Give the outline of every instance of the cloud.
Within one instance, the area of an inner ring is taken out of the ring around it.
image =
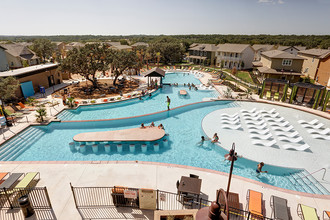
[[[284,1],[282,0],[258,0],[258,3],[262,3],[275,4],[284,4]]]

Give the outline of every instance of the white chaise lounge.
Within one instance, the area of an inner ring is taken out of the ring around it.
[[[262,145],[268,147],[270,147],[276,144],[276,140],[269,141],[267,142],[263,140],[252,140],[252,143],[256,145]]]
[[[310,148],[310,146],[308,144],[300,145],[297,146],[297,145],[286,144],[281,147],[286,150],[292,149],[290,150],[304,151]]]

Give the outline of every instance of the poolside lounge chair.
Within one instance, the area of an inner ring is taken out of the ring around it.
[[[270,109],[272,110],[267,111],[263,109],[264,110],[260,110],[261,114],[262,112],[265,113],[272,114],[276,112],[276,109],[274,108]]]
[[[4,182],[0,184],[0,189],[12,189],[15,185],[18,180],[25,174],[23,173],[12,173]]]
[[[266,99],[270,100],[271,98],[271,93],[272,92],[268,91],[266,93]]]
[[[0,173],[0,184],[3,182],[5,177],[9,174],[11,173],[8,172],[2,172],[4,173]]]
[[[240,124],[238,125],[222,125],[222,128],[228,129],[237,130],[243,127],[241,127],[241,124]]]
[[[323,130],[309,129],[306,131],[311,134],[316,134],[325,135],[330,133],[330,128],[327,128]]]
[[[279,126],[284,127],[290,124],[288,121],[285,121],[281,123],[277,122],[269,122],[269,125],[274,126]]]
[[[317,124],[312,125],[310,124],[301,124],[302,127],[306,128],[310,128],[319,129],[323,127],[325,125],[323,123],[319,123]]]
[[[249,128],[261,130],[265,129],[267,126],[266,124],[260,125],[259,126],[247,124],[248,129]]]
[[[277,112],[275,113],[270,114],[264,113],[263,112],[263,116],[266,117],[270,117],[275,118],[279,116],[279,113]]]
[[[279,100],[279,92],[275,92],[274,96],[274,100],[277,101]]]
[[[19,113],[19,112],[25,114],[31,113],[30,112],[30,111],[26,109],[21,109],[23,110],[18,109],[14,104],[10,104],[12,105],[8,105],[14,110],[15,114],[16,112]]]
[[[260,116],[254,117],[250,117],[246,116],[242,117],[246,120],[250,120],[257,121],[263,118],[259,115]]]
[[[276,130],[283,131],[287,132],[293,130],[294,129],[292,125],[291,125],[287,127],[273,126],[271,126],[272,129],[276,131]]]
[[[231,117],[223,116],[222,115],[220,119],[223,120],[234,121],[239,119],[239,116]]]
[[[252,217],[256,218],[256,219],[260,218],[263,219],[263,208],[262,206],[263,194],[259,192],[255,191],[249,189],[247,192],[247,197],[246,195],[247,203],[247,210],[251,213]]]
[[[255,134],[250,134],[250,136],[249,134],[250,138],[254,138],[258,139],[267,140],[273,137],[272,134],[268,133],[270,134],[265,135]]]
[[[229,121],[225,120],[221,120],[221,123],[224,124],[230,124],[231,125],[240,124],[240,120],[238,119],[233,121],[227,120]]]
[[[254,140],[251,142],[255,145],[262,145],[268,147],[270,147],[276,144],[276,140],[271,140],[273,141],[266,142],[263,140]]]
[[[269,133],[269,129],[268,128],[266,129],[261,130],[257,129],[249,129],[250,134],[251,133],[264,134],[265,134]]]
[[[287,204],[287,200],[286,199],[275,196],[271,196],[270,201],[270,205],[272,209],[272,217],[276,220],[290,220],[290,217]]]
[[[222,113],[221,116],[235,117],[238,116],[238,113],[236,113],[232,115],[226,114],[227,113]]]
[[[251,113],[243,112],[242,115],[244,116],[255,117],[260,115],[260,112]]]
[[[278,136],[282,136],[291,137],[292,138],[297,136],[298,135],[300,134],[296,131],[295,131],[291,133],[284,132],[278,131],[280,132],[276,132],[274,133]]]
[[[319,121],[316,119],[313,120],[309,122],[304,120],[298,120],[298,123],[303,124],[308,124],[313,125],[317,123]]]
[[[259,120],[261,121],[246,121],[246,124],[248,124],[261,125],[265,123],[265,121],[263,120]]]
[[[250,110],[242,109],[241,112],[254,113],[256,110],[256,108],[254,108]]]
[[[298,204],[297,211],[298,216],[302,219],[305,220],[319,220],[319,218],[318,218],[316,209],[302,204]]]
[[[285,119],[283,117],[277,118],[266,117],[265,120],[269,121],[280,122],[284,121]]]
[[[292,143],[297,143],[302,141],[304,139],[300,136],[296,138],[294,138],[281,136],[277,138],[282,141],[286,141]]]
[[[23,114],[24,113],[13,113],[8,109],[4,109],[5,112],[8,116],[13,117],[13,116],[18,118],[23,117],[24,117]]]
[[[40,180],[40,173],[38,172],[29,172],[31,173],[27,173],[23,179],[14,187],[17,188],[25,188],[30,187],[34,179],[35,180],[37,181]],[[36,177],[39,176],[39,177],[37,180]]]
[[[310,148],[311,147],[307,144],[301,145],[297,145],[299,146],[288,144],[286,144],[281,147],[286,150],[291,150],[304,151]]]
[[[25,106],[22,102],[19,102],[18,104],[21,108],[22,109],[27,109],[31,111],[34,111],[36,109],[33,107],[29,107]]]
[[[330,220],[330,211],[324,211],[323,214],[323,220]]]
[[[328,135],[324,135],[314,134],[313,133],[312,138],[317,139],[330,140],[330,136]]]

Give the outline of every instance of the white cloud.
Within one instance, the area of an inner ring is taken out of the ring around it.
[[[284,1],[282,0],[258,0],[258,3],[263,3],[278,4],[284,4]]]

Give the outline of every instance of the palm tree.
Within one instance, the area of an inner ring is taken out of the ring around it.
[[[159,52],[156,53],[157,61],[157,67],[159,67],[159,62],[161,57],[161,53]]]
[[[75,101],[73,97],[68,97],[67,99],[69,107],[71,108],[74,107],[74,101]]]
[[[46,109],[43,107],[39,107],[36,111],[38,114],[35,115],[40,122],[43,122],[44,121],[44,117],[48,116],[47,115]]]

